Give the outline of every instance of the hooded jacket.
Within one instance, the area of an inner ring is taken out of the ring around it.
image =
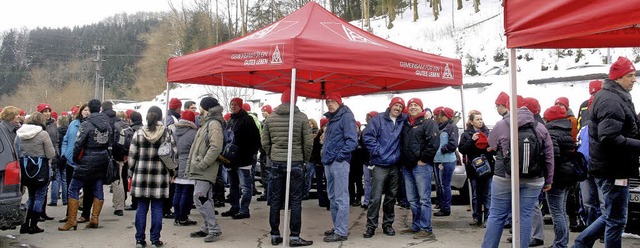
[[[387,167],[397,165],[400,161],[401,150],[402,146],[400,140],[403,126],[406,116],[402,114],[396,118],[395,123],[390,117],[390,107],[385,112],[377,115],[371,119],[371,121],[363,133],[363,141],[370,153],[370,161],[372,165]]]
[[[603,84],[602,89],[596,94],[590,109],[589,140],[589,152],[591,157],[589,169],[589,173],[597,178],[624,179],[632,177],[638,177],[639,173],[638,168],[639,164],[638,159],[640,152],[640,126],[630,94],[615,81],[607,79]]]
[[[485,149],[481,149],[476,146],[477,140],[472,139],[473,135],[477,132],[474,127],[467,127],[467,130],[461,135],[460,142],[458,148],[461,154],[466,155],[465,169],[468,177],[474,179],[478,177],[475,167],[472,163],[475,158],[479,157],[484,154],[492,169],[493,170],[495,166],[495,161],[493,157],[493,153],[489,152]],[[479,130],[479,132],[483,132],[486,136],[489,136],[489,131],[486,126]]]
[[[69,124],[67,131],[65,135],[61,144],[61,156],[64,156],[66,160],[68,165],[73,166],[71,167],[76,168],[76,164],[73,160],[73,152],[74,146],[80,126],[82,121],[77,119]]]
[[[174,134],[176,138],[177,149],[178,159],[178,170],[176,175],[178,179],[187,179],[188,175],[186,170],[189,153],[195,139],[196,134],[197,130],[195,123],[185,120],[179,120],[179,122],[175,124],[175,129]]]
[[[46,157],[50,163],[55,154],[55,150],[48,134],[41,126],[29,124],[24,124],[17,130],[14,145],[15,150],[18,155],[16,157],[24,156],[39,157]],[[18,139],[20,144],[20,148],[19,150],[18,143]]]
[[[356,149],[358,142],[355,119],[353,114],[349,108],[345,105],[342,105],[333,113],[328,112],[324,114],[327,117],[328,121],[324,135],[324,140],[321,153],[321,160],[323,165],[331,165],[334,161],[341,162],[350,162],[351,160],[352,152]]]
[[[561,186],[569,186],[577,183],[572,179],[576,177],[573,172],[573,167],[570,160],[569,154],[576,149],[576,146],[571,135],[572,129],[572,122],[568,119],[559,119],[549,122],[545,125],[552,139],[554,151],[554,185]]]
[[[509,178],[511,176],[507,174],[506,166],[501,158],[507,155],[510,148],[510,139],[511,139],[509,130],[510,122],[510,112],[502,120],[498,121],[490,133],[488,138],[489,146],[495,151],[499,151],[503,152],[496,157],[494,175],[505,178]],[[546,168],[544,179],[546,185],[550,185],[553,183],[554,167],[554,162],[553,143],[547,130],[542,123],[538,123],[535,128],[537,135],[541,140],[544,145],[544,149]],[[534,123],[534,118],[532,113],[525,107],[518,109],[518,127],[531,123]],[[520,178],[522,184],[532,180],[527,178]]]
[[[420,161],[432,165],[434,157],[438,148],[439,143],[438,134],[439,130],[437,125],[433,119],[426,120],[423,113],[412,123],[408,117],[406,121],[405,120],[402,135],[402,154],[404,166],[411,168],[415,166]]]
[[[222,150],[223,142],[223,133],[222,123],[224,123],[224,119],[222,115],[223,106],[217,106],[210,109],[204,118],[200,122],[200,127],[197,132],[192,146],[189,153],[186,170],[188,174],[188,178],[196,180],[207,181],[211,183],[215,183],[219,168],[219,163],[217,159]]]
[[[286,163],[288,154],[288,142],[290,107],[290,103],[284,103],[275,108],[275,109],[269,117],[265,119],[262,135],[262,146],[266,153],[273,162]],[[294,109],[294,114],[292,144],[292,162],[307,163],[310,159],[313,146],[313,142],[308,119],[305,113],[301,113],[297,106]]]
[[[175,141],[170,132],[166,132],[166,128],[162,124],[157,124],[155,130],[151,130],[146,126],[135,132],[132,138],[128,159],[132,179],[131,186],[131,193],[132,197],[159,199],[169,198],[169,186],[173,172],[166,168],[158,154],[158,150],[161,145],[166,139],[170,139],[173,147],[175,147]]]
[[[260,135],[259,131],[254,120],[243,108],[237,113],[231,114],[230,119],[225,128],[233,131],[234,135],[233,143],[238,147],[238,152],[236,160],[233,162],[232,167],[242,167],[250,165],[255,162],[255,155],[260,147],[261,146]]]
[[[76,164],[73,177],[79,179],[86,181],[102,180],[105,177],[109,159],[108,148],[112,137],[112,130],[109,124],[107,116],[101,113],[92,113],[80,126],[78,135],[74,144],[73,155],[72,159]]]
[[[456,162],[457,158],[455,152],[457,148],[459,139],[458,130],[455,124],[453,124],[453,120],[449,120],[438,124],[440,130],[439,137],[439,146],[434,158],[434,163],[447,163]]]

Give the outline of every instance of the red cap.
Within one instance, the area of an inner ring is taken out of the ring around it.
[[[359,129],[361,126],[361,122],[360,121],[356,121],[356,125]]]
[[[243,106],[242,106],[245,111],[249,112],[251,111],[251,107],[250,104],[246,103],[244,103]]]
[[[423,101],[422,103],[421,99],[417,98],[411,98],[411,99],[407,101],[407,106],[411,105],[411,103],[415,103],[419,105],[422,110],[423,108]]]
[[[522,95],[517,95],[517,100],[516,98],[517,103],[516,101],[517,108],[521,108],[521,107],[525,106],[525,102],[524,97],[520,96]]]
[[[341,95],[337,92],[334,92],[327,95],[326,99],[330,99],[334,100],[340,105],[342,105],[343,104]]]
[[[557,99],[556,100],[554,104],[556,105],[560,104],[564,106],[567,109],[569,109],[569,102],[568,98],[564,97],[560,97]]]
[[[291,91],[292,90],[288,89],[284,91],[281,96],[281,103],[290,103],[291,101]],[[295,104],[297,103],[297,99],[298,95],[296,91],[294,103]]]
[[[544,113],[544,118],[549,122],[559,119],[565,118],[566,116],[566,110],[563,108],[557,105],[554,105],[546,110]]]
[[[46,109],[52,110],[49,104],[45,103],[41,103],[37,105],[37,111],[41,113]]]
[[[136,111],[133,111],[135,110],[129,109],[125,111],[126,118],[129,119],[130,119],[131,114]]]
[[[224,116],[225,121],[229,121],[231,114],[230,113],[226,113]]]
[[[324,118],[320,119],[320,126],[321,128],[325,126],[328,122],[328,119],[327,118]]]
[[[496,105],[503,105],[509,107],[509,97],[506,92],[501,92],[496,99],[495,102]]]
[[[171,98],[169,104],[169,109],[173,109],[180,108],[182,107],[182,103],[179,99],[175,98]]]
[[[26,111],[24,110],[20,110],[20,114],[18,115],[22,116],[26,116]]]
[[[524,106],[528,108],[533,114],[539,114],[541,110],[541,107],[537,99],[530,97],[526,97],[528,98],[524,98]]]
[[[75,116],[79,110],[79,107],[78,106],[74,106],[70,108],[71,114]]]
[[[635,72],[636,70],[633,64],[628,58],[624,57],[619,57],[616,62],[612,64],[610,68],[609,76],[608,78],[612,80],[616,80],[631,72]]]
[[[51,112],[51,118],[54,118],[52,119],[57,120],[58,118],[58,114],[55,112]]]
[[[230,102],[234,102],[239,106],[243,106],[243,100],[240,98],[234,98],[230,100]]]
[[[372,111],[366,114],[370,116],[371,116],[371,118],[375,117],[378,113],[377,111]]]
[[[273,110],[272,111],[272,107],[269,105],[264,105],[261,109],[261,111],[265,111],[270,114],[271,114]]]
[[[391,107],[397,103],[401,104],[402,107],[405,108],[405,104],[404,100],[400,97],[394,97],[393,99],[392,97],[390,104],[389,102],[389,107]]]
[[[183,111],[180,117],[180,119],[185,120],[192,122],[195,122],[195,113],[191,111]]]
[[[488,146],[488,139],[486,135],[482,132],[478,132],[478,138],[476,141],[475,146],[480,149],[486,149]]]
[[[590,94],[594,94],[601,90],[602,88],[602,84],[603,82],[599,80],[594,80],[589,83],[589,92]]]
[[[433,112],[437,115],[443,115],[450,119],[453,117],[454,113],[454,112],[451,108],[445,107],[438,107],[437,109],[436,107],[436,112]]]

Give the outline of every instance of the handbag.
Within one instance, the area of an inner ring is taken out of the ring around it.
[[[120,177],[117,163],[112,157],[110,153],[109,158],[109,160],[107,168],[107,172],[104,179],[103,180],[103,184],[108,185],[109,185],[116,181],[120,180]]]
[[[23,156],[21,151],[20,138],[18,138],[17,141],[21,177],[21,184],[27,186],[37,186],[39,187],[47,185],[49,181],[49,173],[48,158],[40,156],[36,157],[28,156]]]
[[[229,129],[227,129],[223,131],[224,137],[224,146],[222,152],[222,156],[230,162],[226,164],[234,164],[237,158],[239,150],[237,145],[235,144],[234,139],[234,134],[233,130]]]
[[[472,164],[474,169],[475,169],[478,176],[479,177],[483,177],[487,176],[491,174],[491,168],[489,163],[484,154],[482,154],[482,155],[472,160]]]
[[[163,141],[158,149],[158,155],[163,163],[167,169],[171,170],[175,170],[177,168],[177,164],[175,161],[174,151],[172,146],[171,139],[167,136],[171,134],[169,129],[166,129],[163,135],[164,136],[164,140]]]

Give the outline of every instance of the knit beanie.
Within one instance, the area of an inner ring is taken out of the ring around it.
[[[376,116],[378,113],[377,111],[372,111],[366,114],[368,115],[372,118]]]
[[[339,105],[343,105],[342,98],[340,94],[336,92],[334,92],[327,95],[326,99],[328,99],[335,100]]]
[[[243,100],[240,98],[234,98],[230,100],[231,103],[235,102],[237,105],[242,107],[243,105]]]
[[[320,119],[320,126],[321,128],[325,126],[328,122],[328,119],[327,118],[324,118]]]
[[[192,122],[195,122],[195,113],[191,111],[183,111],[180,117],[180,119],[185,120]]]
[[[628,58],[624,57],[619,57],[616,62],[611,65],[608,78],[612,80],[616,80],[631,72],[635,72],[636,70],[633,64]]]
[[[390,108],[397,103],[401,104],[401,105],[403,109],[405,108],[405,104],[404,100],[400,97],[394,97],[393,99],[392,97],[390,104],[389,102],[389,106]]]
[[[549,122],[559,119],[565,118],[566,116],[566,110],[560,106],[556,105],[554,105],[546,110],[544,113],[544,118]]]
[[[541,107],[538,100],[534,98],[530,97],[526,97],[528,98],[524,98],[524,106],[528,108],[534,115],[537,114],[539,114],[541,110]]]
[[[596,93],[602,89],[602,83],[604,83],[600,80],[594,80],[589,83],[589,93],[592,95]]]
[[[272,107],[269,105],[264,105],[261,109],[261,111],[265,111],[270,114],[273,112]]]
[[[423,101],[422,103],[421,99],[417,98],[412,98],[407,102],[407,106],[411,105],[411,103],[415,103],[419,105],[421,110],[423,107]]]
[[[443,115],[447,117],[448,119],[452,119],[453,115],[454,115],[454,111],[450,108],[446,107],[437,107],[436,110],[435,114],[438,115]]]
[[[249,112],[251,111],[251,107],[249,103],[244,103],[242,107],[245,111]]]
[[[212,108],[220,105],[217,99],[216,99],[212,97],[206,97],[200,100],[200,107],[208,111],[208,110]]]
[[[46,109],[52,110],[49,104],[45,103],[41,103],[37,105],[37,111],[41,113]]]
[[[556,100],[554,104],[556,105],[560,104],[564,106],[567,109],[569,109],[569,102],[568,98],[564,97],[560,97],[557,99]]]
[[[509,97],[506,92],[501,92],[496,99],[495,102],[496,105],[503,105],[509,107]]]
[[[169,109],[173,109],[180,108],[182,107],[182,103],[179,99],[175,98],[171,98],[169,104]]]

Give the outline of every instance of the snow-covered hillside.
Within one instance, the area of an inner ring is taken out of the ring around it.
[[[427,3],[420,1],[420,18],[416,22],[412,22],[412,10],[408,9],[397,16],[392,29],[387,29],[386,17],[376,17],[371,20],[372,33],[399,44],[429,53],[461,59],[464,67],[471,61],[475,62],[477,71],[482,73],[492,68],[504,69],[508,70],[505,60],[509,57],[504,34],[502,8],[499,0],[483,0],[479,13],[473,13],[472,1],[463,1],[464,9],[452,11],[451,1],[443,1],[443,8],[439,19],[435,22]],[[599,67],[576,70],[565,70],[571,66],[601,64],[609,51],[614,60],[619,56],[626,56],[633,60],[639,55],[630,48],[570,50],[538,49],[518,50],[518,89],[522,96],[538,98],[543,110],[551,106],[556,98],[563,96],[568,98],[572,109],[577,113],[580,104],[589,97],[587,86],[589,81],[581,81],[532,85],[525,83],[530,79],[545,77],[558,77],[574,73],[608,73],[608,65]],[[413,97],[418,97],[422,99],[426,107],[448,106],[458,111],[462,111],[462,101],[459,90],[448,88],[437,90],[419,92],[352,97],[344,99],[344,103],[352,109],[357,119],[364,123],[366,113],[373,110],[384,111],[392,97],[399,96],[407,100]],[[490,83],[492,85],[476,88],[468,88],[464,90],[464,100],[465,112],[474,109],[481,111],[487,124],[493,124],[500,118],[496,112],[494,102],[497,95],[502,91],[509,92],[509,74],[491,76],[465,76],[464,80],[465,84],[480,82]],[[202,95],[194,92],[207,92],[199,85],[182,85],[170,92],[170,97],[198,100]],[[314,99],[304,99],[298,101],[298,106],[311,118],[320,119],[324,108],[321,101]],[[279,105],[280,95],[256,91],[252,100],[259,100],[253,107],[254,112],[259,112],[259,108],[262,104]],[[157,105],[164,101],[166,96],[164,92],[142,108],[141,113],[151,105]],[[640,101],[640,90],[636,90],[631,92],[636,102]],[[362,21],[353,21],[354,26],[362,27]],[[576,63],[576,58],[578,53],[582,54]],[[549,69],[542,72],[543,66]]]

